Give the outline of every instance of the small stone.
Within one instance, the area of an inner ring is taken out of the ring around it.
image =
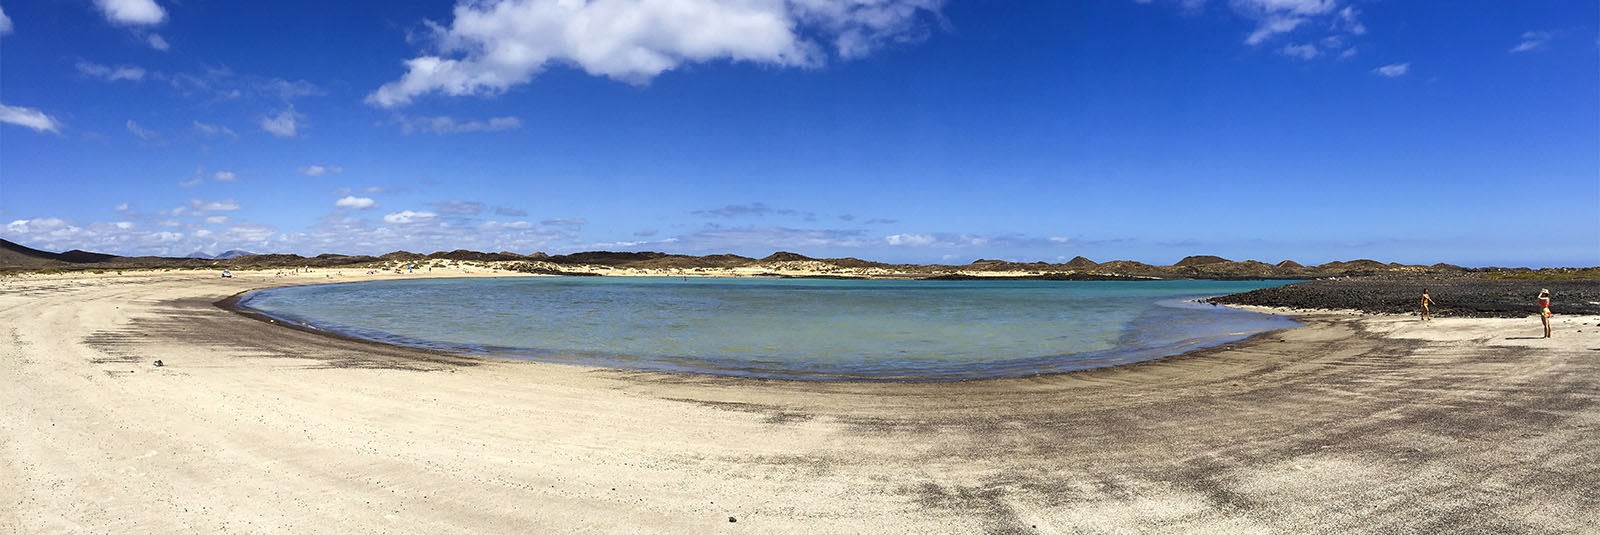
[[[730,516],[728,519],[730,523],[736,523],[737,521],[735,517]]]
[[[160,367],[164,366],[163,362],[160,360],[155,360],[152,364],[156,367]]]

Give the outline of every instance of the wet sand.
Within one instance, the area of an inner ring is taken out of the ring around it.
[[[214,304],[243,290],[278,284],[377,278],[330,270],[282,279],[257,271],[222,280],[212,272],[30,277],[0,284],[0,531],[28,533],[274,531],[357,533],[574,532],[1375,532],[1580,532],[1600,523],[1600,317],[1557,316],[1555,339],[1543,340],[1537,318],[1444,318],[1424,323],[1412,317],[1319,313],[1303,316],[1308,326],[1225,346],[1128,366],[1032,378],[927,384],[794,382],[651,373],[474,358],[333,338],[251,319]]]

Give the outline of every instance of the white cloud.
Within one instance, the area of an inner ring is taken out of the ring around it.
[[[309,176],[321,176],[328,173],[340,173],[343,169],[339,166],[310,165],[297,168],[298,171]]]
[[[377,206],[376,201],[370,198],[351,196],[347,196],[337,200],[335,203],[336,207],[358,210],[363,210],[372,208]]]
[[[150,34],[147,38],[147,42],[153,49],[164,52],[170,50],[170,45],[164,38],[157,34]]]
[[[1398,77],[1406,74],[1409,70],[1410,62],[1398,63],[1386,65],[1375,68],[1372,72],[1379,75],[1390,78]]]
[[[232,199],[226,199],[219,201],[207,201],[200,199],[190,199],[189,206],[192,210],[194,215],[202,215],[210,212],[225,211],[235,211],[240,209],[241,205],[236,201]],[[186,212],[181,205],[172,211],[172,215],[181,215]]]
[[[829,41],[839,58],[858,58],[887,43],[919,39],[924,32],[925,15],[936,15],[944,0],[596,0],[585,2],[566,0],[485,0],[458,2],[449,28],[429,22],[431,43],[440,55],[424,55],[405,61],[407,72],[399,79],[383,85],[366,98],[369,104],[390,108],[407,105],[417,96],[438,92],[449,96],[492,95],[528,81],[551,64],[570,64],[590,74],[639,85],[682,64],[722,60],[788,67],[821,65],[828,56],[819,40]]]
[[[0,104],[0,122],[14,124],[31,128],[37,131],[58,133],[61,126],[59,121],[36,109],[24,107]]]
[[[228,229],[216,231],[172,221],[158,221],[159,228],[144,228],[129,221],[93,222],[81,225],[57,218],[36,218],[13,221],[0,228],[9,239],[47,250],[79,249],[116,254],[133,255],[180,255],[199,250],[220,250],[236,248],[262,249],[265,239],[275,232],[268,226],[251,223],[239,223]]]
[[[238,178],[236,173],[228,171],[217,171],[212,176],[212,178],[218,181],[231,182],[236,181]]]
[[[145,142],[160,141],[160,136],[157,132],[143,128],[134,121],[130,119],[125,124],[128,131]]]
[[[513,221],[509,222],[489,221],[482,224],[482,228],[486,230],[500,230],[504,229],[517,230],[524,230],[533,228],[534,226],[531,222],[525,221]]]
[[[152,0],[94,0],[96,4],[108,21],[118,24],[129,25],[154,25],[162,23],[165,19],[166,15],[165,11]]]
[[[383,217],[383,221],[393,224],[404,224],[426,222],[436,217],[435,213],[406,210],[388,214]]]
[[[1246,39],[1245,44],[1256,45],[1278,34],[1290,32],[1304,22],[1305,18],[1297,17],[1273,17],[1260,21],[1257,27]]]
[[[208,224],[221,224],[225,223],[229,220],[228,216],[217,215],[215,216],[209,216],[204,218],[204,222]]]
[[[515,117],[502,117],[492,118],[486,121],[478,120],[458,120],[449,116],[427,117],[408,117],[397,114],[390,119],[389,124],[399,124],[403,133],[409,134],[417,132],[424,132],[438,134],[447,134],[476,132],[499,131],[521,128],[520,120]]]
[[[895,246],[905,245],[910,246],[920,246],[932,244],[937,240],[934,236],[921,234],[897,234],[884,237],[886,242],[890,245]]]
[[[1258,45],[1279,35],[1291,32],[1305,24],[1316,20],[1325,21],[1330,29],[1358,35],[1365,33],[1365,29],[1356,18],[1359,12],[1351,8],[1336,11],[1338,0],[1230,0],[1229,4],[1237,14],[1257,21],[1257,27],[1246,37],[1245,44]]]
[[[209,136],[222,135],[226,135],[237,139],[237,134],[228,127],[220,125],[214,125],[193,121],[193,125],[196,130]]]
[[[11,19],[4,14],[3,8],[0,8],[0,36],[8,34],[13,31],[13,25]]]
[[[1551,32],[1539,31],[1530,31],[1524,33],[1521,38],[1521,42],[1508,51],[1512,53],[1518,53],[1536,50],[1544,47],[1552,37]]]
[[[184,187],[192,187],[197,186],[203,183],[203,178],[197,177],[190,180],[183,181],[178,183],[179,186]]]
[[[1335,29],[1342,29],[1353,35],[1359,36],[1366,34],[1366,27],[1358,19],[1359,11],[1352,6],[1348,6],[1339,11],[1335,24]]]
[[[1307,43],[1299,45],[1286,45],[1279,51],[1285,55],[1305,60],[1315,59],[1321,53],[1315,45]]]
[[[297,114],[292,107],[279,112],[277,115],[261,118],[260,125],[262,129],[279,137],[288,138],[295,138],[297,134]]]
[[[486,208],[482,202],[469,201],[441,200],[428,203],[442,213],[456,215],[476,215],[480,213]]]

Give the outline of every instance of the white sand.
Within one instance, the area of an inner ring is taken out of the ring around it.
[[[932,384],[842,384],[715,378],[453,357],[332,339],[257,322],[210,304],[242,290],[276,284],[374,278],[357,269],[275,278],[270,270],[223,280],[210,272],[11,277],[0,282],[0,531],[23,533],[214,533],[223,531],[360,533],[629,532],[1028,532],[1583,531],[1600,523],[1600,318],[1557,316],[1557,338],[1540,340],[1538,321],[1317,315],[1303,328],[1221,349],[1120,368],[1024,379]]]

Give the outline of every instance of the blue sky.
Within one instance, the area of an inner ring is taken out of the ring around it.
[[[225,251],[370,254],[457,249],[563,252],[603,249],[765,255],[777,250],[893,261],[966,263],[978,258],[1059,261],[1077,256],[1168,264],[1191,254],[1309,263],[1354,259],[1474,265],[1600,265],[1600,7],[1593,1],[1122,0],[1009,2],[917,0],[482,0],[470,2],[225,2],[213,0],[0,1],[0,237],[42,249],[173,255]]]

